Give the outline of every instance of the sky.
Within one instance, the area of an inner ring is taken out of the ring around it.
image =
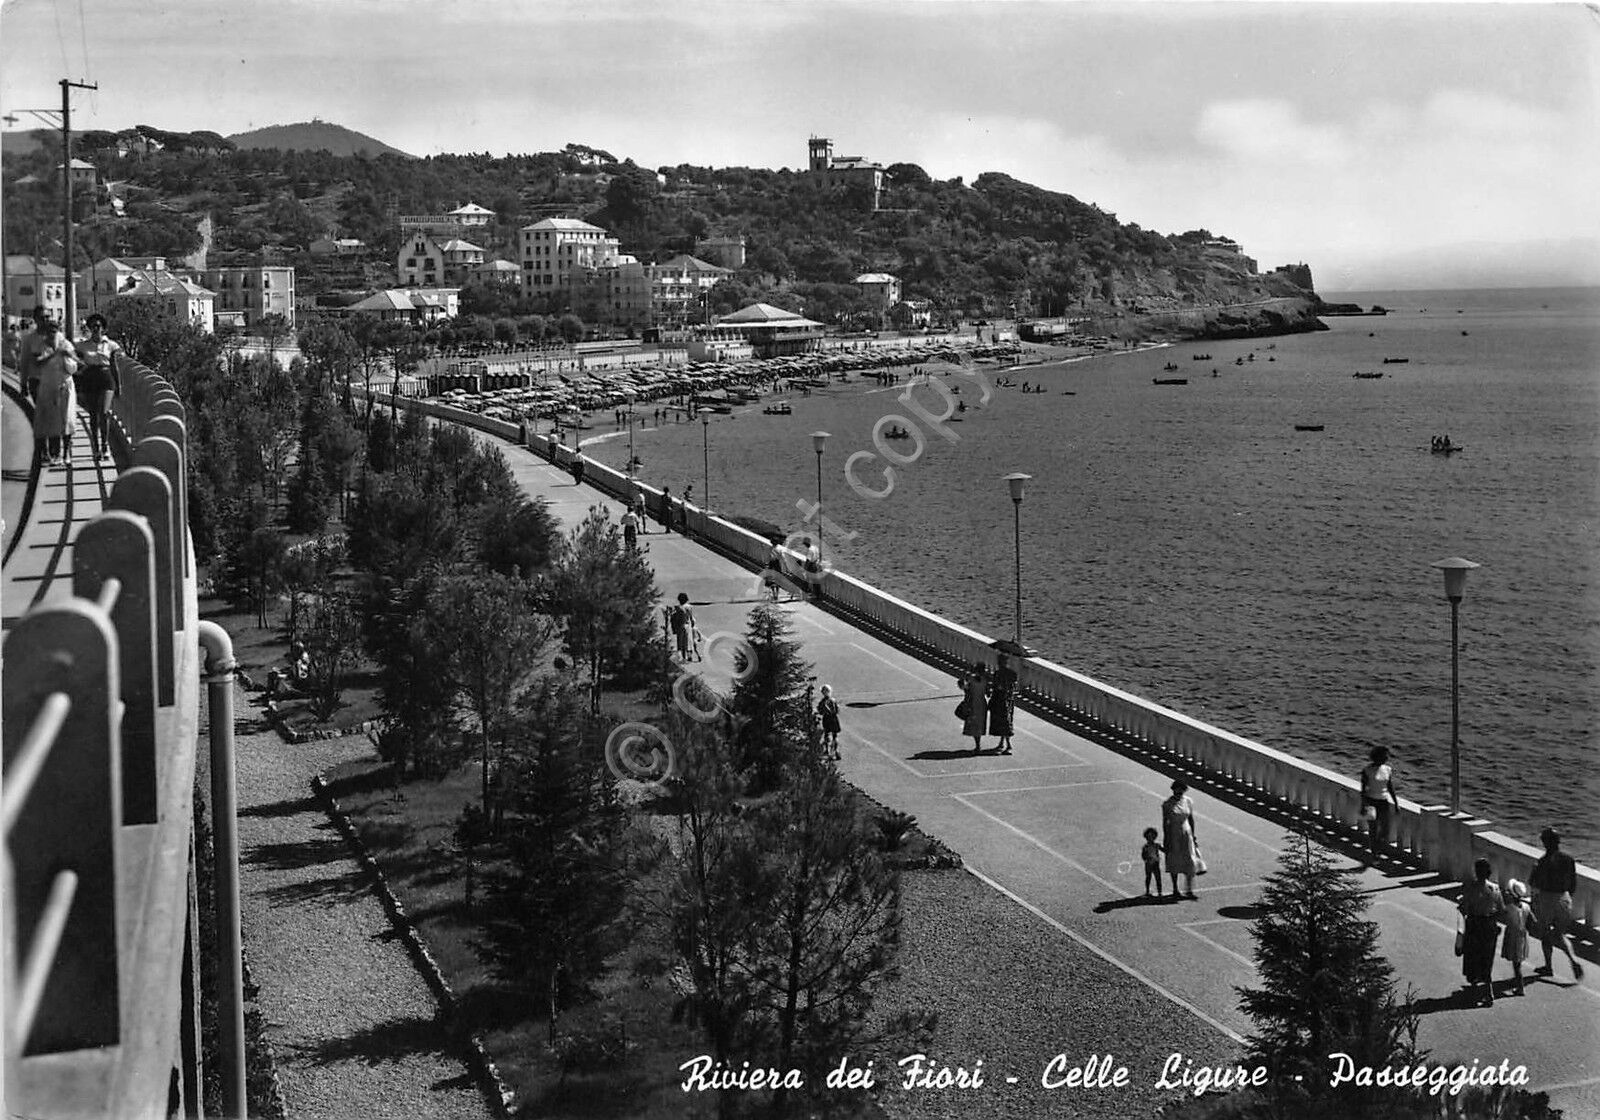
[[[7,0],[0,9],[0,107],[7,113],[59,105],[61,77],[99,84],[73,96],[73,127],[237,131],[322,118],[417,155],[457,152],[524,153],[584,143],[645,165],[804,167],[809,136],[833,138],[836,154],[918,164],[939,180],[996,171],[1073,196],[1162,234],[1202,228],[1235,238],[1262,267],[1308,262],[1320,291],[1600,283],[1600,5],[1515,3],[1087,3],[1021,0],[258,0]],[[14,128],[38,127],[24,112]]]

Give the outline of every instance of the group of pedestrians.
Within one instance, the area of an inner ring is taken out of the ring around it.
[[[1474,880],[1464,888],[1458,906],[1461,918],[1456,937],[1456,950],[1469,991],[1485,1006],[1494,1003],[1493,975],[1497,943],[1500,948],[1499,956],[1511,965],[1516,996],[1526,991],[1522,968],[1532,938],[1540,941],[1544,963],[1533,971],[1536,976],[1553,976],[1553,952],[1559,948],[1569,961],[1574,979],[1582,979],[1584,969],[1573,954],[1567,935],[1572,919],[1572,893],[1576,888],[1576,866],[1573,857],[1560,850],[1561,835],[1555,828],[1546,828],[1539,837],[1546,851],[1533,867],[1529,884],[1510,879],[1503,893],[1493,878],[1493,866],[1485,857],[1474,862]]]
[[[86,319],[86,335],[74,344],[44,306],[33,311],[33,329],[24,336],[7,327],[5,360],[16,367],[24,392],[34,407],[33,434],[37,456],[45,468],[70,463],[72,436],[80,406],[87,414],[92,457],[97,460],[109,457],[109,402],[121,392],[121,383],[117,360],[122,348],[105,334],[106,320],[97,313]]]
[[[996,754],[1011,754],[1017,674],[1010,666],[1006,654],[1000,653],[992,677],[987,666],[981,663],[975,665],[968,675],[957,681],[963,697],[956,709],[956,717],[962,721],[963,734],[973,740],[973,754],[982,753],[982,739],[985,734],[997,737]]]

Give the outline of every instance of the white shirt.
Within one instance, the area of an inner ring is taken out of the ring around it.
[[[1392,775],[1392,768],[1387,763],[1379,765],[1370,765],[1362,770],[1362,794],[1367,798],[1380,801],[1387,799]]]

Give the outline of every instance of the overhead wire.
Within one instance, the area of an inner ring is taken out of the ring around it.
[[[84,7],[84,0],[78,0],[78,9],[83,60],[82,80],[87,83],[91,83],[95,88],[89,89],[91,109],[97,112],[98,108],[97,97],[98,90],[91,70],[89,52],[87,40],[87,22]]]
[[[60,5],[52,5],[52,12],[54,20],[61,60],[63,77],[70,76],[69,63],[65,49],[64,35],[61,24],[61,10]]]

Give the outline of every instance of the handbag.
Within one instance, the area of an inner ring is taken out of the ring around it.
[[[1461,925],[1459,917],[1455,935],[1454,946],[1454,955],[1461,958],[1464,954],[1464,930]]]
[[[1194,843],[1194,859],[1195,875],[1200,876],[1207,874],[1208,867],[1196,840]]]
[[[971,705],[969,699],[964,698],[958,704],[954,710],[955,717],[964,721],[971,715]]]

